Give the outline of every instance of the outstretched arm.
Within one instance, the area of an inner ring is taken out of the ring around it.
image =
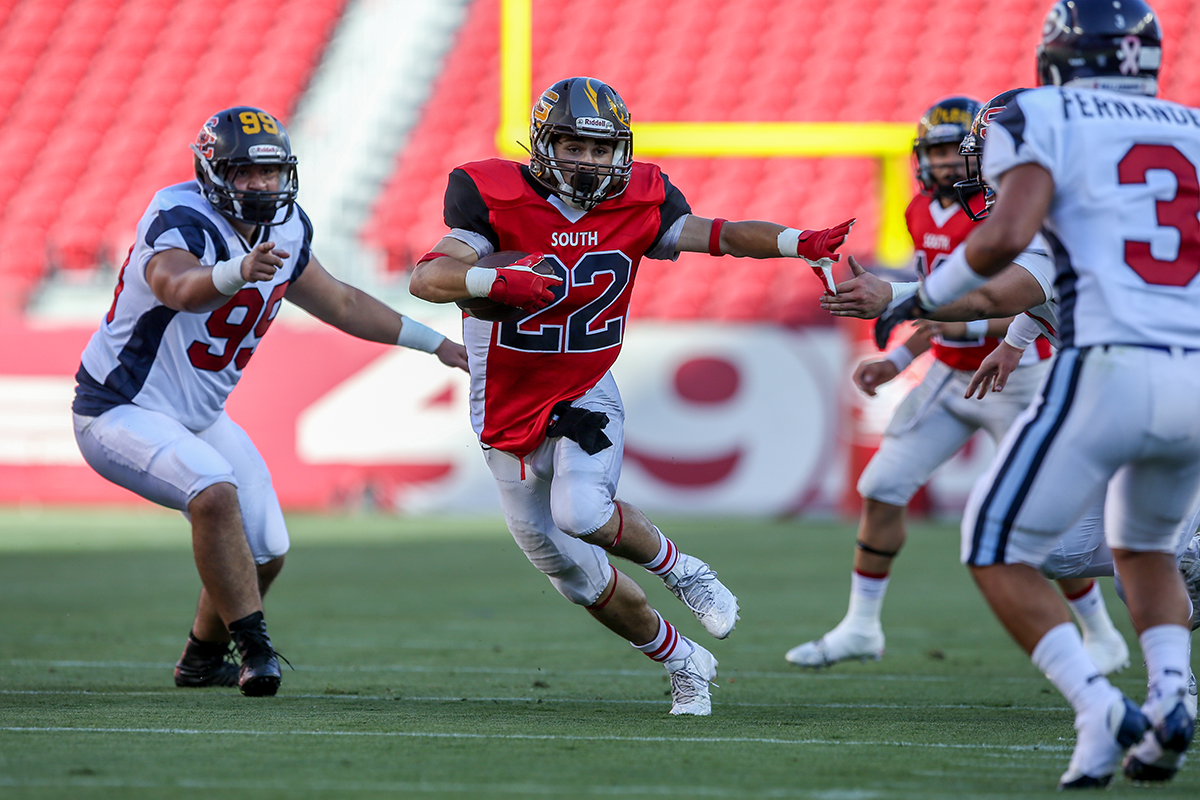
[[[370,295],[336,279],[326,271],[314,255],[301,276],[289,286],[285,296],[288,300],[324,322],[358,338],[386,344],[395,344],[435,354],[445,365],[466,369],[466,353],[463,347],[411,318],[406,317]]]
[[[846,239],[855,220],[851,219],[831,228],[818,230],[800,230],[769,222],[759,221],[728,221],[720,219],[708,219],[691,215],[686,219],[677,244],[678,251],[705,252],[715,256],[726,255],[764,259],[781,257],[802,258],[816,271],[826,288],[833,289],[830,267],[841,257],[836,251]]]

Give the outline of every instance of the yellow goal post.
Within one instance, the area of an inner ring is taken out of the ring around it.
[[[643,156],[702,157],[871,157],[877,160],[880,222],[877,229],[876,259],[882,266],[901,267],[908,261],[912,248],[903,213],[911,197],[911,148],[914,132],[912,124],[885,122],[841,123],[837,122],[635,122],[636,153]],[[505,157],[520,158],[525,154],[518,143],[527,141],[532,100],[532,0],[500,0],[500,122],[496,134],[496,147]]]

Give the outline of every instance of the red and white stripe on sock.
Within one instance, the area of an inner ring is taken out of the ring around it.
[[[662,576],[671,571],[677,565],[680,555],[677,547],[669,538],[665,537],[658,528],[654,527],[655,533],[659,536],[660,546],[657,554],[651,561],[641,564],[646,570],[655,575]]]
[[[638,644],[631,642],[632,646],[644,653],[650,658],[657,662],[686,658],[692,654],[694,647],[691,642],[679,634],[675,626],[664,620],[659,613],[655,612],[659,622],[658,632],[650,642],[643,644]]]

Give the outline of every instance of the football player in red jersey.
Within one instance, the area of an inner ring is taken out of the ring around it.
[[[451,230],[418,264],[409,283],[413,295],[437,303],[487,295],[530,312],[519,321],[491,323],[465,316],[464,331],[471,376],[471,419],[497,483],[509,530],[529,559],[567,599],[585,607],[599,622],[666,667],[672,682],[672,714],[710,715],[710,687],[718,662],[707,650],[678,633],[649,604],[639,585],[610,566],[608,554],[627,559],[661,577],[715,638],[727,637],[739,617],[737,600],[705,562],[679,551],[638,509],[614,497],[622,464],[624,407],[609,369],[619,355],[632,288],[641,258],[673,259],[682,251],[757,258],[800,257],[815,267],[832,264],[853,220],[827,230],[803,231],[770,222],[710,220],[693,215],[683,195],[654,164],[633,161],[630,115],[619,94],[598,79],[577,77],[559,81],[544,91],[532,110],[529,164],[496,159],[466,164],[451,172],[445,202],[445,222]],[[514,250],[533,254],[509,267],[485,268],[472,265],[493,252]],[[539,275],[530,269],[540,260],[553,267],[554,276]]]
[[[924,379],[901,403],[885,431],[882,443],[857,482],[862,506],[853,564],[848,610],[842,621],[823,636],[789,649],[784,658],[801,667],[824,667],[848,659],[881,658],[885,646],[880,614],[893,562],[905,542],[905,509],[919,488],[981,428],[997,443],[1032,398],[1048,366],[1049,344],[1042,338],[1037,347],[1029,347],[1006,392],[1016,390],[1006,399],[991,393],[978,400],[968,399],[965,390],[983,359],[998,345],[1013,317],[1009,317],[950,323],[923,323],[902,343],[882,358],[865,361],[854,371],[855,384],[871,397],[880,386],[896,378],[915,357],[932,348],[935,360]],[[958,151],[983,106],[970,97],[954,96],[937,101],[921,117],[913,147],[920,190],[906,209],[906,221],[914,244],[916,271],[923,277],[935,270],[978,223],[982,210],[981,182],[973,195],[955,189],[968,183],[968,163]],[[1057,580],[1078,618],[1090,654],[1105,673],[1128,666],[1129,649],[1110,619],[1099,587],[1092,577],[1070,577]],[[918,284],[887,283],[861,270],[851,257],[855,277],[822,297],[822,306],[836,315],[871,318],[879,315],[896,294],[912,293]],[[1032,271],[1046,254],[1031,248],[1015,260]],[[979,201],[978,214],[967,206]]]

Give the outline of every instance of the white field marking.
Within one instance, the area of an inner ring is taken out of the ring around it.
[[[384,731],[336,731],[314,730],[266,731],[227,729],[212,730],[177,728],[103,728],[60,726],[2,726],[0,732],[25,733],[78,733],[219,736],[395,738],[418,738],[472,740],[496,740],[669,743],[684,742],[696,744],[756,744],[888,747],[912,747],[934,749],[1010,752],[1039,752],[1073,749],[1065,745],[999,745],[976,743],[913,742],[898,740],[883,740],[867,741],[811,739],[784,739],[769,737],[694,737],[672,736],[593,736],[546,734],[487,734],[458,732]]]
[[[418,782],[306,781],[304,789],[335,793],[340,796],[370,792],[397,794],[447,794],[483,796],[502,794],[521,796],[547,795],[559,797],[571,795],[693,797],[745,797],[745,790],[693,785],[569,785],[506,784],[491,782],[484,784]],[[0,777],[0,787],[39,788],[103,788],[156,789],[166,791],[194,789],[226,793],[230,790],[293,791],[297,786],[281,781],[250,781],[234,778],[224,778],[219,781],[207,781],[183,778],[166,782],[138,780],[75,777],[63,780],[22,780]],[[809,798],[813,800],[875,800],[886,795],[882,792],[867,790],[814,790],[777,788],[756,790],[755,798]],[[924,792],[921,797],[937,796]]]
[[[581,676],[609,676],[630,677],[661,676],[663,671],[655,669],[575,670],[545,669],[534,667],[454,667],[411,665],[301,666],[294,667],[295,672],[329,673],[385,673],[488,674],[544,676],[555,675],[566,677]],[[904,674],[868,674],[830,673],[820,670],[804,670],[798,669],[781,672],[730,670],[721,676],[725,678],[742,679],[746,678],[796,680],[852,680],[860,682],[881,681],[892,682],[977,683],[978,676],[948,676]],[[171,670],[175,664],[162,662],[139,662],[11,659],[5,662],[12,666],[99,669],[109,668]],[[988,677],[990,683],[1026,684],[1030,683],[1045,684],[1045,679],[1039,676],[1019,677]]]
[[[665,700],[573,698],[526,696],[465,697],[460,695],[432,696],[337,694],[287,694],[275,695],[276,701],[297,700],[319,700],[372,702],[389,701],[447,703],[473,702],[478,703],[557,703],[655,705],[665,704]],[[1065,706],[997,706],[974,704],[923,704],[841,703],[778,703],[718,702],[723,707],[743,707],[841,709],[895,710],[922,709],[989,711],[1029,711],[1063,713],[1071,710]],[[159,697],[180,696],[177,689],[165,689],[161,691],[30,690],[0,690],[0,696],[11,695],[114,697]]]

